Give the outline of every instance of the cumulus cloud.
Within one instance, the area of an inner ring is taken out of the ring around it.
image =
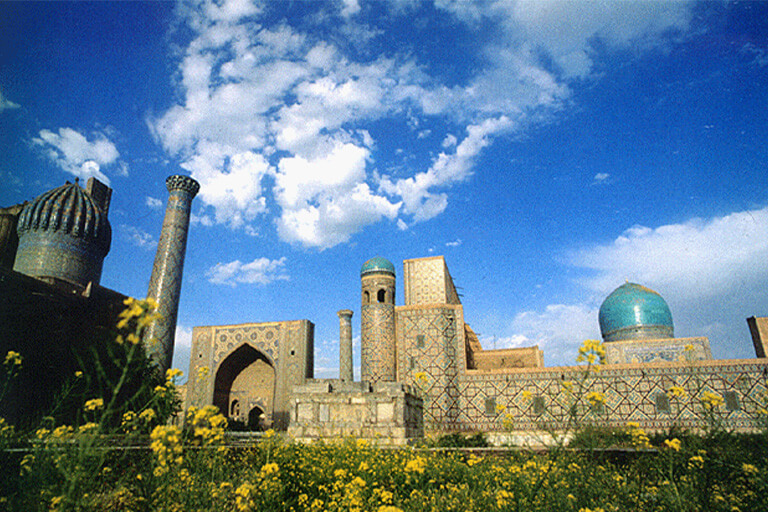
[[[454,15],[454,22],[474,31],[494,30],[499,34],[490,45],[478,49],[471,75],[456,83],[431,75],[429,63],[419,61],[416,53],[370,43],[381,32],[375,19],[367,20],[358,0],[347,0],[330,5],[307,4],[307,8],[319,10],[318,23],[328,24],[323,31],[312,31],[279,16],[262,17],[267,11],[257,2],[200,0],[178,9],[191,37],[180,58],[177,72],[180,101],[147,123],[158,141],[202,186],[199,198],[210,221],[249,232],[260,216],[272,214],[281,240],[321,249],[345,242],[368,225],[390,218],[400,230],[413,223],[428,221],[447,209],[451,186],[470,177],[480,153],[496,138],[545,113],[561,109],[570,99],[569,80],[586,77],[594,66],[592,45],[597,38],[612,48],[628,45],[654,46],[669,32],[686,30],[690,13],[686,4],[608,3],[589,7],[573,2],[485,2],[482,8],[470,2],[436,2],[436,7]],[[376,165],[377,134],[369,128],[372,124],[403,119],[426,150],[438,154],[427,168],[410,168],[397,175],[383,177]],[[410,8],[398,1],[389,5],[394,16],[408,17]],[[466,133],[461,141],[452,133]]]
[[[174,351],[172,363],[172,368],[181,369],[184,373],[178,383],[183,384],[187,381],[188,377],[187,373],[190,365],[190,360],[192,337],[192,327],[177,324],[175,332],[174,345]]]
[[[157,242],[152,235],[138,227],[122,224],[118,227],[122,238],[131,244],[141,249],[150,250],[156,247]]]
[[[115,146],[103,133],[95,132],[91,140],[74,129],[68,128],[59,128],[58,133],[45,129],[40,131],[37,137],[32,139],[33,144],[41,149],[44,155],[65,171],[82,179],[94,177],[108,185],[110,181],[100,169],[104,166],[108,166],[118,162],[119,154]]]
[[[163,202],[159,199],[150,196],[146,196],[145,199],[145,205],[151,209],[154,210],[161,210],[163,206]]]
[[[20,105],[9,100],[3,96],[2,92],[0,92],[0,113],[6,110],[16,109],[20,108]]]
[[[285,266],[286,258],[283,257],[277,260],[272,260],[262,257],[254,260],[248,263],[244,263],[238,260],[227,263],[219,263],[205,272],[210,283],[234,286],[238,283],[264,285],[281,280],[290,280]]]
[[[599,328],[597,324],[597,311],[593,308],[580,304],[554,304],[548,306],[542,311],[529,310],[517,314],[512,321],[510,328],[511,335],[503,338],[483,337],[481,342],[485,349],[527,347],[536,345],[545,352],[546,365],[573,364],[578,348],[584,339],[599,339]]]
[[[609,182],[610,174],[608,173],[596,173],[593,179],[593,184],[605,184]]]

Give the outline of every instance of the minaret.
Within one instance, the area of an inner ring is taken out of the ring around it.
[[[159,369],[164,373],[171,365],[174,347],[174,341],[186,246],[190,218],[191,202],[199,190],[199,183],[190,177],[174,174],[166,179],[166,186],[169,192],[169,196],[148,290],[147,296],[156,299],[159,305],[158,313],[162,316],[148,327],[144,334],[144,341],[147,351]]]
[[[365,382],[396,381],[395,346],[395,273],[393,264],[380,256],[366,261],[361,270],[362,303],[361,312],[361,380]]]
[[[337,312],[340,320],[340,365],[339,376],[340,380],[350,382],[354,381],[353,368],[352,332],[351,319],[353,315],[353,311],[346,309]]]

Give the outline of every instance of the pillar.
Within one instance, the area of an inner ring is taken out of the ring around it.
[[[163,373],[170,368],[173,356],[175,332],[191,208],[191,202],[199,190],[199,183],[190,177],[174,174],[166,179],[166,186],[169,192],[169,196],[148,290],[147,296],[154,298],[158,302],[160,318],[149,325],[144,334],[144,341],[148,354]]]
[[[351,319],[353,315],[353,311],[346,309],[337,312],[340,320],[340,365],[339,376],[340,380],[350,382],[354,381],[353,368],[352,330]]]

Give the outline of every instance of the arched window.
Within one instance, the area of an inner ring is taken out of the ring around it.
[[[230,413],[229,417],[235,417],[239,416],[240,412],[239,401],[237,400],[233,400],[231,404]]]
[[[380,303],[384,303],[386,300],[386,290],[382,289],[381,288],[378,292],[377,297],[378,302]]]
[[[370,295],[368,291],[364,291],[363,294],[363,303],[365,304],[369,304],[370,302]]]

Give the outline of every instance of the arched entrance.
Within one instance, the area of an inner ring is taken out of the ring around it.
[[[255,405],[250,411],[248,415],[248,419],[247,426],[249,430],[253,430],[258,431],[266,430],[266,416],[261,408]]]
[[[274,404],[275,374],[274,366],[265,354],[246,344],[233,351],[220,365],[215,377],[214,394],[213,401],[220,411],[226,411],[229,419],[247,424],[249,428],[255,428],[266,423],[271,422]],[[255,422],[251,419],[258,419],[263,414],[263,419]]]

